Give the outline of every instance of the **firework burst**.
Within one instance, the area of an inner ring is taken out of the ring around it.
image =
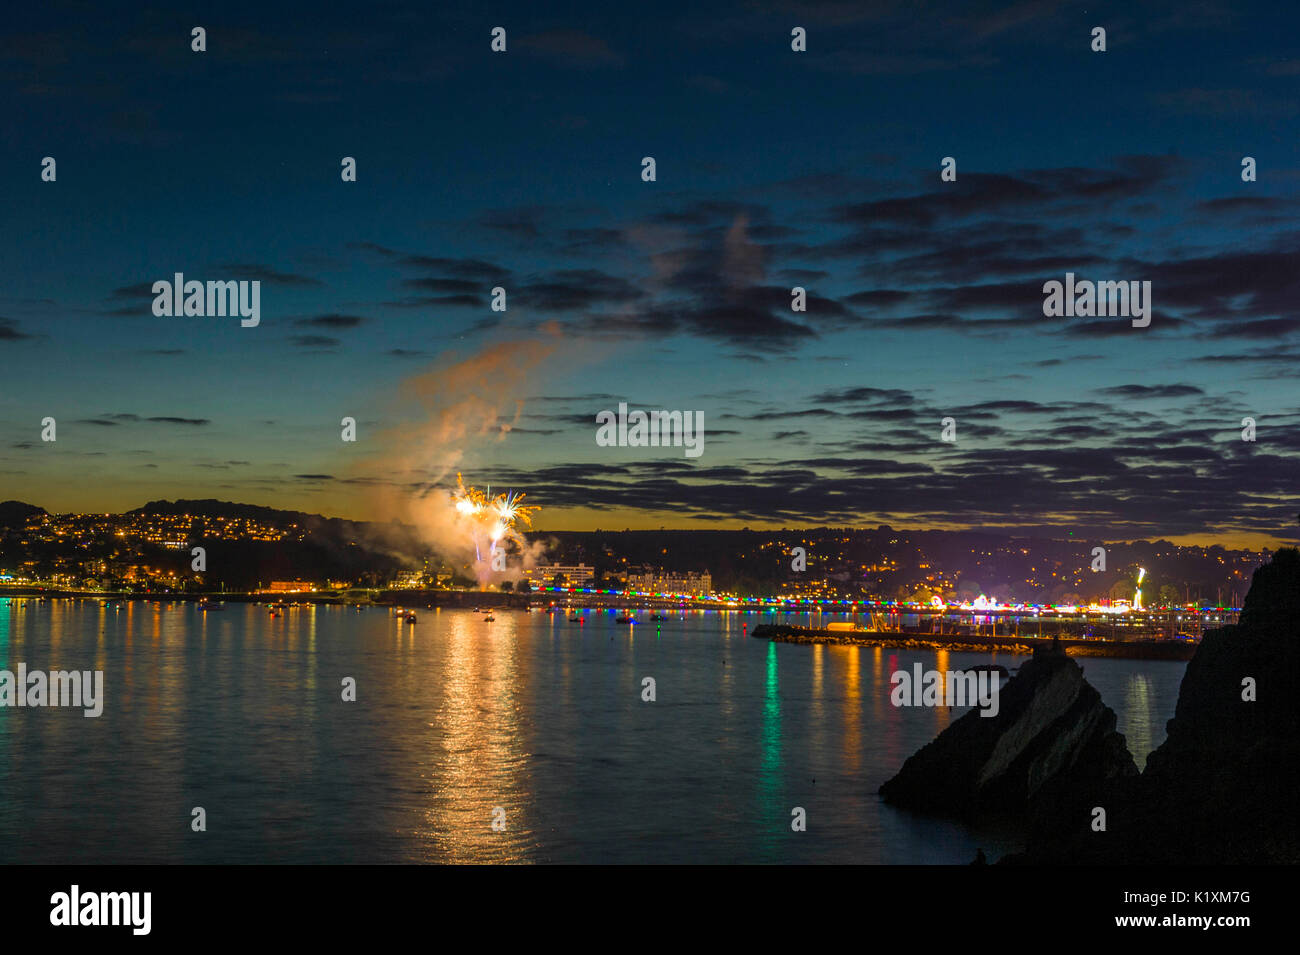
[[[519,527],[531,527],[533,515],[541,508],[522,504],[526,494],[509,491],[491,497],[490,488],[486,493],[464,484],[462,476],[458,473],[456,491],[453,496],[454,507],[473,540],[476,558],[480,563],[493,561],[503,543],[513,541],[522,548],[526,546]],[[487,555],[483,556],[485,543]]]

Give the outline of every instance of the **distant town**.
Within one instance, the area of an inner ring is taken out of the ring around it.
[[[123,594],[342,593],[357,589],[403,591],[491,590],[510,593],[596,590],[709,598],[768,598],[812,602],[842,600],[931,604],[981,600],[1061,605],[1130,603],[1141,589],[1147,606],[1239,606],[1255,568],[1268,559],[1268,551],[1229,550],[1219,546],[1179,546],[1166,541],[1116,542],[1017,537],[972,531],[907,530],[884,527],[855,529],[554,531],[529,534],[530,543],[541,543],[544,557],[525,563],[519,554],[508,555],[507,568],[482,586],[472,562],[430,550],[408,526],[350,521],[241,504],[207,501],[156,501],[122,514],[51,514],[36,506],[11,501],[0,504],[0,588]],[[204,554],[196,570],[195,547]]]

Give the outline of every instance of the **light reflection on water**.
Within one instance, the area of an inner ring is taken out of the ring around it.
[[[890,673],[916,664],[941,671],[993,660],[1014,667],[1021,658],[950,652],[779,644],[747,637],[760,615],[673,612],[663,623],[615,624],[613,614],[590,613],[581,627],[557,615],[498,610],[492,623],[470,612],[421,610],[414,626],[381,610],[302,606],[271,619],[265,607],[237,604],[206,614],[193,604],[134,601],[113,609],[92,601],[0,599],[0,668],[105,669],[105,716],[86,720],[78,710],[0,708],[0,862],[968,862],[979,845],[993,857],[1010,846],[1004,837],[897,811],[880,803],[875,790],[912,754],[959,715],[944,708],[897,708],[889,704]],[[1162,738],[1176,699],[1184,663],[1087,659],[1085,674],[1112,707],[1139,763]],[[190,832],[190,810],[205,807],[209,831]],[[795,806],[807,810],[807,832],[789,828]],[[357,680],[357,702],[340,699],[344,677]],[[645,676],[656,679],[656,702],[640,699]],[[496,807],[505,809],[505,831],[491,828]]]

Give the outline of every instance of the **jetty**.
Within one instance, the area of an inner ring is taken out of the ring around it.
[[[1148,639],[1118,640],[1040,637],[1023,635],[987,636],[967,633],[941,634],[902,630],[869,630],[821,629],[781,624],[760,624],[752,632],[752,637],[792,643],[882,647],[921,650],[944,650],[966,652],[1000,652],[1028,655],[1040,648],[1057,648],[1070,656],[1168,660],[1188,660],[1196,653],[1196,641],[1177,639]]]

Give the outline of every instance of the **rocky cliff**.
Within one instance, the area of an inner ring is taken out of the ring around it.
[[[1093,832],[1088,808],[1063,799],[1041,806],[1025,854],[1009,861],[1186,864],[1300,862],[1300,827],[1296,826],[1300,778],[1300,552],[1290,549],[1277,552],[1270,563],[1256,571],[1238,624],[1207,633],[1187,667],[1166,741],[1152,753],[1141,777],[1116,781],[1099,788],[1095,803],[1106,810],[1107,831]]]

